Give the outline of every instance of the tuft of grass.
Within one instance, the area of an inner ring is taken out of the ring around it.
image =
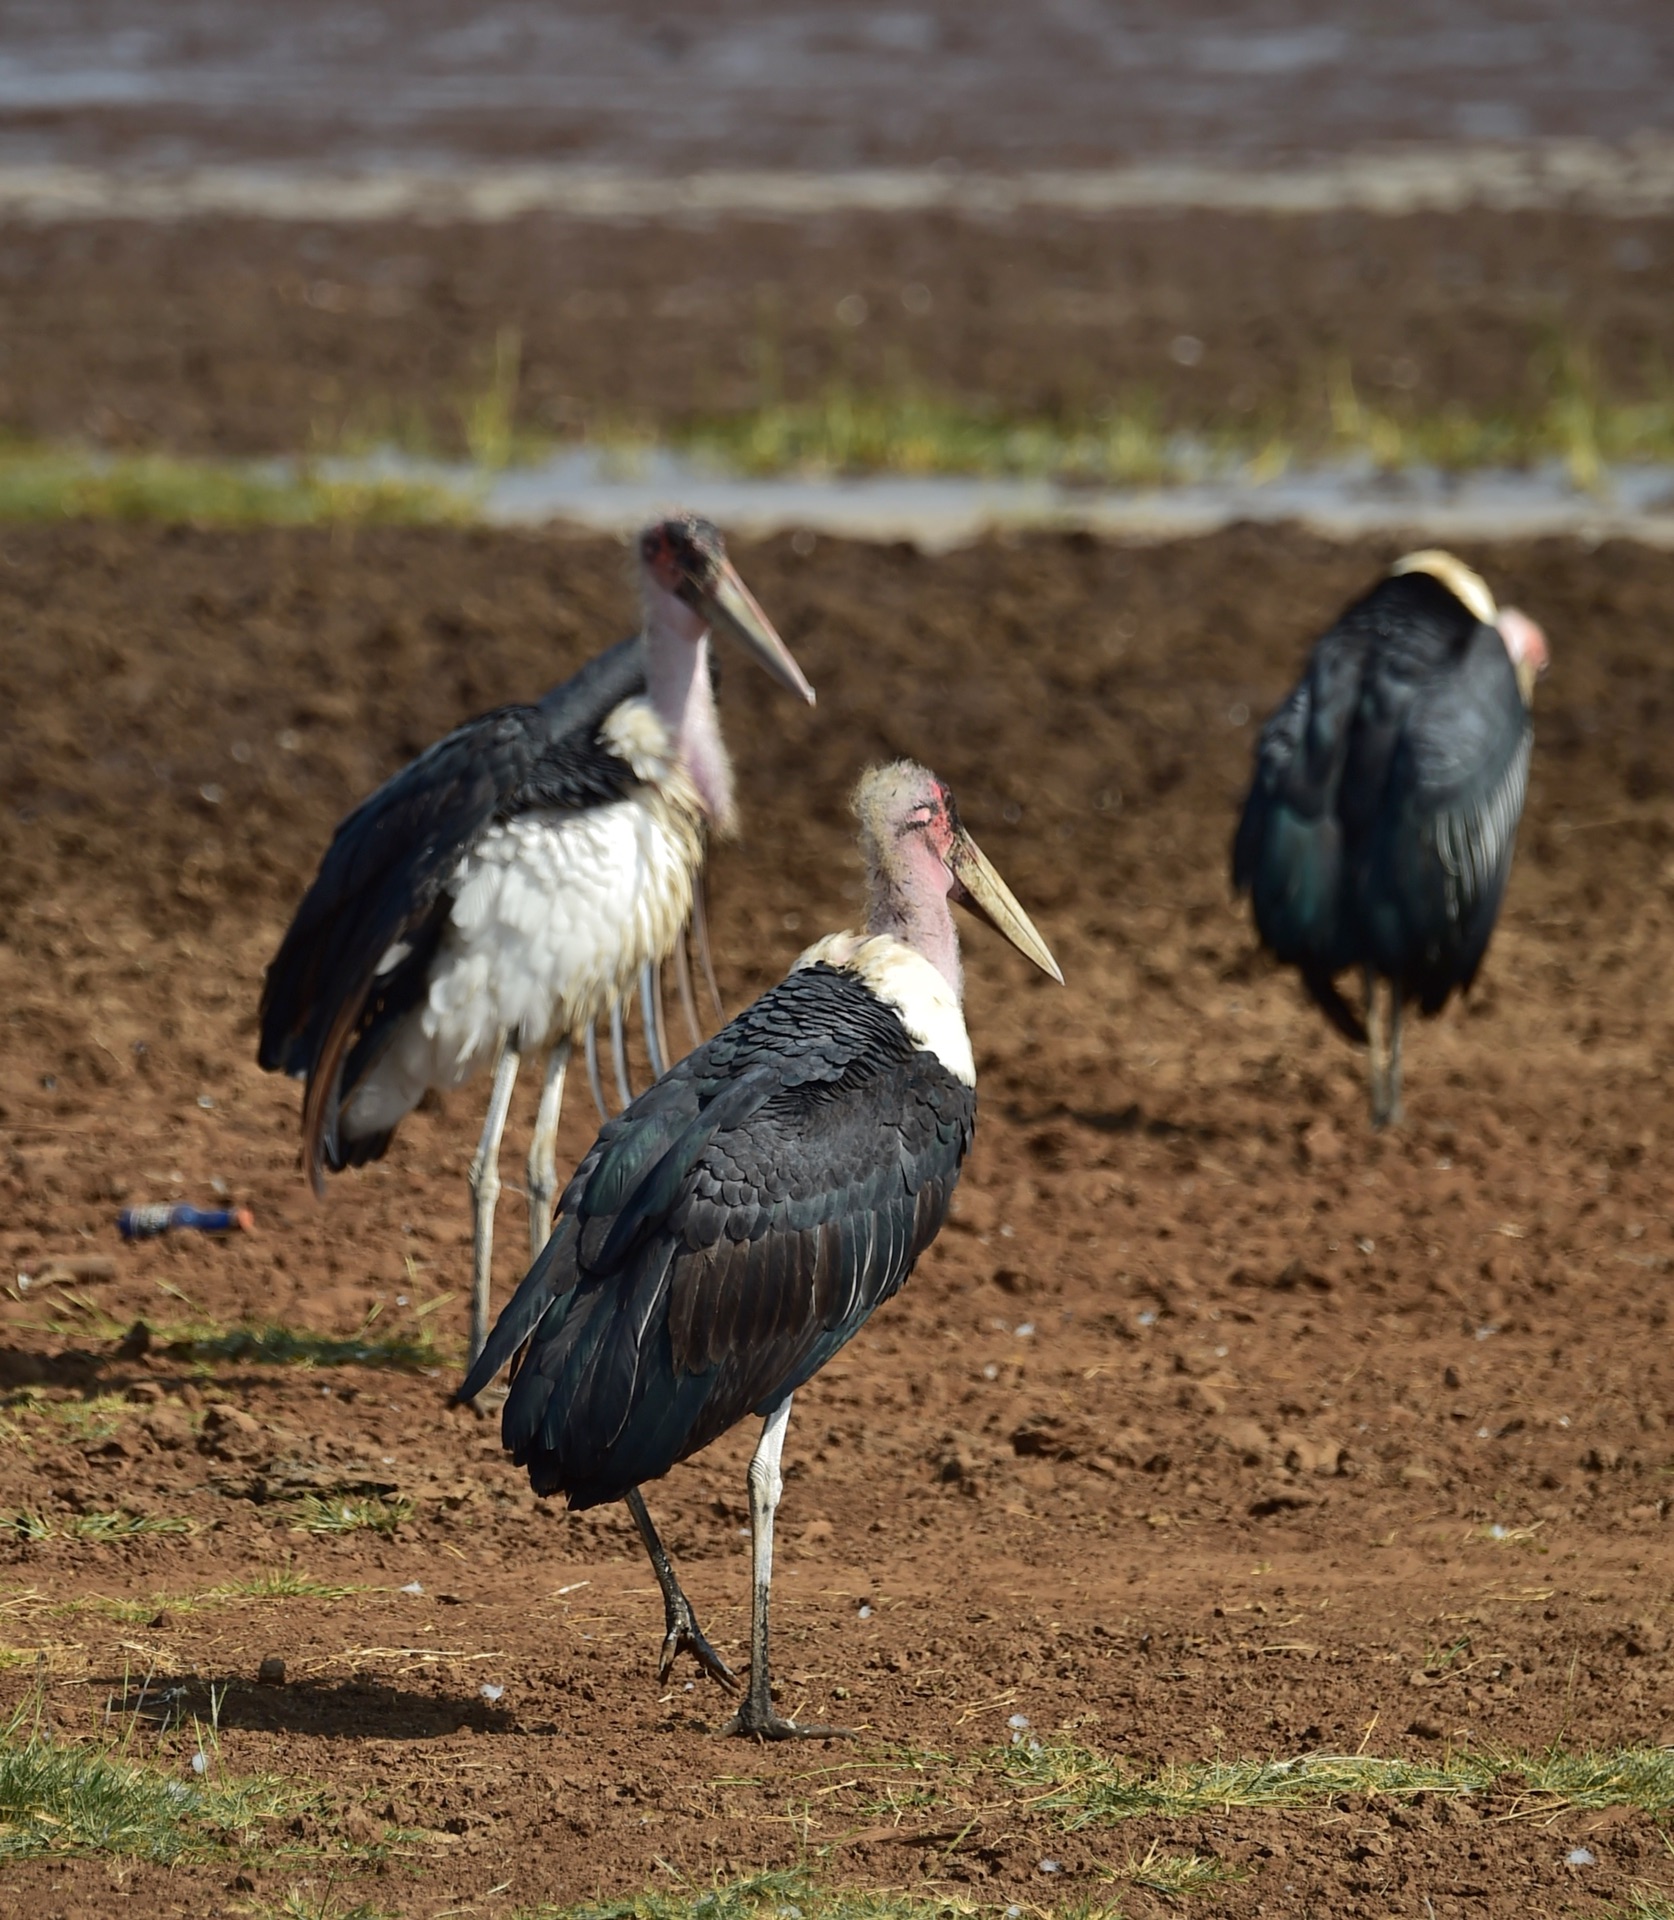
[[[1658,1815],[1674,1809],[1674,1748],[1628,1748],[1610,1752],[1520,1754],[1507,1751],[1451,1752],[1435,1765],[1376,1755],[1306,1754],[1285,1760],[1218,1760],[1170,1766],[1148,1773],[1072,1744],[1047,1744],[1036,1750],[1011,1746],[994,1750],[985,1763],[1025,1790],[1033,1807],[1057,1814],[1068,1831],[1112,1823],[1147,1813],[1174,1817],[1237,1808],[1294,1810],[1350,1795],[1408,1798],[1423,1794],[1466,1795],[1494,1788],[1513,1794],[1519,1812],[1630,1806]]]
[[[0,447],[0,521],[33,521],[66,517],[236,527],[277,525],[436,524],[468,518],[468,504],[436,487],[392,479],[336,480],[288,463],[194,460],[159,454],[96,455],[75,448],[14,443]]]
[[[1630,1894],[1626,1905],[1612,1908],[1603,1916],[1603,1920],[1674,1920],[1674,1898],[1650,1888],[1636,1888]]]
[[[123,1747],[55,1743],[20,1709],[0,1731],[0,1859],[97,1852],[139,1858],[166,1864],[249,1842],[263,1824],[297,1812],[307,1799],[285,1783],[268,1776],[210,1781],[177,1778],[165,1769],[130,1756]]]
[[[179,1595],[154,1594],[146,1598],[121,1598],[92,1596],[63,1603],[53,1610],[64,1614],[88,1610],[127,1623],[143,1623],[162,1613],[185,1615],[216,1606],[305,1598],[326,1599],[346,1598],[369,1590],[365,1585],[323,1582],[289,1568],[278,1568],[220,1585],[195,1594]]]
[[[0,1518],[0,1532],[10,1531],[27,1540],[39,1542],[55,1538],[78,1539],[100,1542],[154,1535],[183,1535],[197,1532],[200,1524],[186,1516],[157,1516],[132,1514],[125,1511],[93,1512],[55,1518],[27,1509]]]
[[[392,1534],[416,1512],[416,1502],[401,1496],[388,1499],[371,1497],[363,1498],[324,1497],[309,1494],[298,1503],[293,1530],[322,1534],[343,1534],[363,1530]]]
[[[461,409],[463,433],[472,460],[480,467],[495,471],[508,465],[516,447],[515,418],[521,374],[521,332],[516,326],[503,326],[497,332],[487,379],[481,388],[467,397]]]
[[[199,1597],[202,1602],[225,1603],[247,1600],[281,1600],[297,1598],[337,1599],[351,1597],[369,1590],[364,1584],[321,1581],[288,1567],[265,1571],[238,1581],[221,1584]]]
[[[1153,1840],[1143,1857],[1136,1860],[1130,1854],[1125,1871],[1135,1885],[1166,1894],[1180,1896],[1204,1893],[1243,1878],[1238,1869],[1214,1858],[1196,1853],[1174,1854],[1164,1852],[1159,1841]]]
[[[648,1890],[619,1899],[564,1908],[548,1906],[522,1912],[516,1920],[966,1920],[978,1911],[976,1904],[952,1895],[827,1888],[802,1869],[764,1872],[725,1882],[718,1880],[706,1885],[678,1881],[671,1890]],[[1120,1920],[1106,1908],[1099,1920]]]

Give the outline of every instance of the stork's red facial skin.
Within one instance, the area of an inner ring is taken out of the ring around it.
[[[684,595],[694,588],[708,587],[726,564],[725,547],[717,528],[694,514],[675,515],[647,529],[641,537],[641,560],[658,587],[670,594]]]

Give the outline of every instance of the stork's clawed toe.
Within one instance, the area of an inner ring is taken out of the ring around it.
[[[718,1683],[732,1691],[737,1691],[740,1685],[738,1678],[708,1640],[698,1623],[689,1603],[682,1594],[677,1605],[666,1609],[666,1631],[659,1662],[659,1681],[666,1686],[677,1659],[682,1652],[689,1652],[705,1672]]]
[[[857,1737],[853,1729],[814,1723],[794,1722],[777,1713],[770,1705],[764,1709],[757,1707],[751,1698],[747,1697],[739,1710],[722,1730],[723,1737],[740,1737],[768,1741],[839,1738],[850,1739]]]

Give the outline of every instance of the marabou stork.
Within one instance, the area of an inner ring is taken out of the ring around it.
[[[540,1252],[551,1228],[557,1125],[573,1039],[583,1036],[594,1099],[606,1114],[597,1063],[597,1021],[610,1017],[621,1103],[629,1102],[622,1005],[637,979],[652,1073],[665,1070],[659,966],[673,954],[697,1041],[684,942],[691,918],[708,967],[700,881],[708,831],[736,828],[732,773],[719,728],[708,649],[711,629],[733,634],[782,684],[812,703],[814,691],[728,559],[719,532],[704,519],[681,514],[646,528],[638,544],[644,627],[533,704],[503,707],[462,725],[384,783],[341,823],[267,973],[261,1005],[260,1066],[306,1079],[302,1116],[305,1159],[317,1193],[324,1174],[381,1157],[398,1124],[429,1088],[455,1087],[493,1063],[493,1092],[469,1179],[474,1211],[471,1353],[486,1339],[499,1146],[522,1053],[550,1048],[527,1169],[531,1254]]]
[[[661,1677],[684,1647],[723,1684],[737,1684],[700,1630],[637,1490],[753,1413],[765,1421],[747,1476],[754,1551],[750,1683],[728,1732],[765,1738],[832,1733],[781,1718],[769,1697],[768,1609],[781,1454],[793,1396],[901,1286],[940,1227],[975,1129],[975,1070],[963,1016],[959,950],[950,901],[973,907],[1053,979],[1062,977],[1039,935],[959,821],[949,789],[925,768],[903,761],[868,773],[854,798],[869,881],[866,929],[819,940],[786,977],[605,1125],[562,1196],[556,1228],[458,1392],[469,1401],[517,1354],[502,1420],[502,1441],[539,1495],[563,1493],[575,1509],[626,1499],[657,1574],[666,1605]]]
[[[1378,1128],[1400,1117],[1402,1007],[1410,998],[1429,1016],[1473,981],[1488,944],[1508,877],[1526,790],[1532,740],[1530,709],[1535,681],[1548,662],[1541,628],[1515,608],[1498,609],[1482,577],[1447,552],[1427,549],[1406,556],[1315,643],[1302,679],[1266,723],[1256,747],[1254,776],[1234,842],[1233,884],[1250,893],[1259,936],[1281,962],[1298,966],[1307,991],[1340,1031],[1370,1050],[1372,1119]],[[1364,970],[1365,1018],[1345,1001],[1333,977],[1350,966]],[[1390,985],[1387,1032],[1378,1009],[1378,980]]]

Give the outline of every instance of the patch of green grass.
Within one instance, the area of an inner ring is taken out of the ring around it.
[[[1610,1752],[1449,1752],[1435,1765],[1378,1755],[1305,1754],[1289,1760],[1208,1760],[1146,1772],[1071,1744],[1050,1744],[1033,1751],[1018,1746],[996,1749],[986,1763],[1024,1790],[1032,1807],[1057,1814],[1067,1830],[1110,1824],[1145,1813],[1173,1817],[1240,1808],[1301,1808],[1351,1795],[1408,1798],[1422,1794],[1463,1795],[1494,1789],[1514,1796],[1521,1812],[1630,1806],[1658,1815],[1674,1810],[1674,1748],[1628,1748]]]
[[[147,1598],[120,1598],[92,1596],[67,1602],[53,1610],[64,1614],[88,1610],[126,1623],[143,1623],[161,1614],[188,1615],[211,1607],[302,1598],[319,1599],[346,1598],[369,1590],[365,1585],[323,1582],[289,1568],[279,1568],[222,1584],[195,1594],[179,1595],[155,1594]]]
[[[1602,1920],[1674,1920],[1674,1898],[1651,1889],[1642,1888],[1631,1891],[1626,1905],[1610,1908]]]
[[[273,1322],[224,1323],[209,1315],[178,1290],[166,1285],[161,1289],[189,1310],[183,1318],[146,1322],[151,1346],[169,1357],[201,1368],[225,1361],[322,1368],[357,1366],[431,1374],[450,1364],[453,1357],[432,1334],[432,1316],[453,1297],[445,1292],[417,1308],[411,1327],[374,1331],[382,1309],[375,1307],[352,1335],[326,1334]],[[130,1334],[131,1323],[116,1320],[92,1304],[71,1298],[65,1302],[77,1310],[77,1318],[54,1317],[43,1329],[64,1338],[118,1340]],[[65,1408],[80,1404],[104,1409],[100,1417],[109,1417],[118,1408],[129,1414],[145,1410],[109,1395],[96,1403],[46,1402],[36,1390],[27,1390],[24,1403],[33,1408]]]
[[[80,1400],[41,1400],[36,1402],[32,1410],[63,1426],[81,1442],[90,1443],[106,1439],[115,1434],[122,1419],[136,1414],[141,1409],[118,1394],[102,1394]]]
[[[678,1882],[668,1890],[648,1890],[616,1900],[565,1907],[544,1906],[521,1913],[517,1920],[965,1920],[979,1910],[975,1903],[950,1895],[827,1888],[802,1869],[758,1873],[731,1881],[702,1884]],[[1118,1920],[1107,1908],[1102,1910],[1105,1920]]]
[[[0,1517],[0,1530],[10,1531],[32,1542],[56,1538],[79,1539],[100,1542],[154,1535],[184,1535],[199,1531],[199,1523],[185,1516],[161,1516],[137,1515],[123,1511],[95,1512],[55,1518],[27,1509]]]
[[[321,1581],[290,1567],[265,1571],[238,1581],[220,1584],[199,1597],[201,1602],[219,1604],[248,1600],[261,1601],[303,1598],[332,1599],[349,1598],[369,1590],[364,1584]]]
[[[311,1798],[275,1778],[260,1776],[240,1780],[179,1778],[163,1767],[134,1758],[123,1748],[51,1741],[22,1709],[0,1731],[0,1859],[88,1853],[115,1854],[163,1863],[209,1854],[250,1841],[263,1824],[294,1813]]]
[[[298,1503],[293,1530],[322,1534],[341,1534],[364,1530],[390,1534],[413,1517],[417,1505],[411,1500],[400,1496],[388,1499],[372,1497],[359,1498],[325,1497],[309,1494]]]
[[[752,412],[703,419],[679,430],[675,442],[688,452],[752,474],[800,472],[1006,475],[1132,484],[1155,483],[1181,477],[1186,466],[1208,464],[1201,450],[1192,461],[1183,445],[1166,433],[1145,404],[1109,412],[1076,424],[1014,418],[972,404],[914,391],[891,395],[865,395],[838,386],[816,400],[769,403]]]
[[[469,518],[468,503],[435,487],[393,480],[333,481],[304,466],[293,471],[277,464],[187,459],[161,454],[94,455],[74,448],[13,443],[0,446],[0,521],[29,521],[67,517],[239,527],[274,525],[429,524]]]
[[[435,1371],[446,1359],[423,1326],[414,1334],[334,1336],[267,1323],[223,1328],[200,1328],[159,1336],[167,1356],[195,1362],[236,1361],[315,1367],[364,1366],[414,1372]]]

